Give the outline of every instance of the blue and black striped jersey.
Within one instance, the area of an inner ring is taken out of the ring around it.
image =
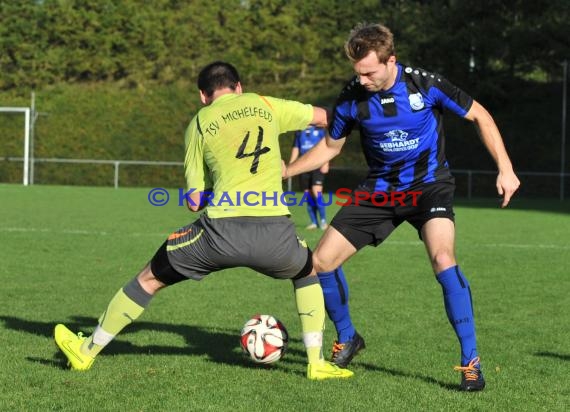
[[[425,183],[453,181],[444,152],[444,136],[442,120],[443,110],[447,109],[464,118],[474,101],[470,96],[439,75],[422,70],[404,66],[397,63],[398,73],[395,84],[388,90],[377,92],[370,92],[360,85],[356,77],[345,86],[338,99],[329,129],[329,133],[334,140],[348,136],[355,126],[359,129],[363,151],[370,171],[362,188],[371,191],[389,191],[410,189]]]

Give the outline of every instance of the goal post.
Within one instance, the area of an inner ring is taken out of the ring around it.
[[[29,182],[30,160],[30,135],[31,113],[31,109],[28,107],[0,107],[0,113],[24,113],[25,118],[24,133],[24,150],[23,173],[23,185],[28,186]]]

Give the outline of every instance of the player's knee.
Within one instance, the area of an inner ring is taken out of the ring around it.
[[[338,265],[335,264],[335,262],[330,262],[322,258],[318,252],[319,251],[315,251],[313,254],[313,266],[317,273],[325,272],[329,272],[335,269]]]
[[[167,285],[158,279],[153,272],[149,263],[143,269],[136,278],[136,280],[142,289],[149,294],[153,295],[161,289],[167,286]]]
[[[436,274],[441,272],[446,269],[455,265],[456,264],[454,254],[451,252],[446,250],[442,250],[435,253],[431,258],[431,262],[433,269]]]
[[[303,266],[299,271],[292,279],[295,284],[296,280],[311,276],[312,275],[316,275],[316,272],[314,271],[312,257],[312,252],[310,249],[306,249],[307,251],[306,258],[305,262]]]
[[[311,191],[311,193],[314,199],[319,199],[317,198],[322,197],[322,187],[320,186],[318,187],[313,187]]]

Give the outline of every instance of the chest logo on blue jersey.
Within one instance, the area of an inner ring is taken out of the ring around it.
[[[416,93],[414,94],[410,94],[409,97],[410,107],[414,110],[421,110],[425,105],[421,93]]]
[[[383,134],[390,140],[385,142],[380,142],[379,145],[381,149],[385,152],[399,152],[404,151],[413,150],[417,148],[419,144],[419,138],[411,139],[408,140],[409,133],[399,129],[397,130],[392,130]]]
[[[385,136],[391,139],[392,142],[402,142],[407,140],[408,134],[408,133],[402,130],[393,130],[385,134]]]

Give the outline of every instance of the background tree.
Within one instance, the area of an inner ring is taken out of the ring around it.
[[[517,167],[524,170],[558,171],[559,159],[561,80],[561,62],[569,57],[570,3],[564,0],[493,0],[477,1],[445,0],[362,0],[354,4],[341,0],[108,0],[30,0],[22,1],[0,1],[0,98],[4,105],[28,105],[30,90],[36,90],[39,110],[51,113],[37,123],[37,156],[179,160],[180,139],[189,118],[199,105],[194,86],[199,69],[213,60],[227,60],[239,67],[246,89],[331,106],[342,85],[354,74],[342,48],[348,33],[357,21],[383,22],[395,32],[398,59],[402,62],[442,74],[490,108],[497,120]],[[486,169],[494,167],[471,128],[449,115],[446,119],[451,166]],[[336,164],[360,164],[358,138],[351,138],[344,156]],[[21,155],[17,139],[1,139],[0,156]],[[0,117],[0,130],[7,130],[5,115]],[[284,138],[284,151],[290,147]]]

